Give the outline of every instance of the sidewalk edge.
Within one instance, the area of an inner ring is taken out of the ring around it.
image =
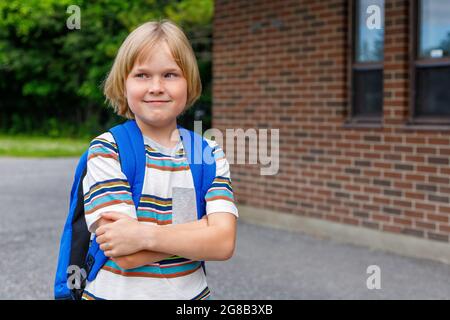
[[[243,205],[238,205],[239,216],[242,221],[252,224],[270,227],[278,229],[300,232],[313,236],[328,239],[339,242],[353,244],[394,253],[405,256],[432,260],[448,264],[450,265],[450,245],[447,243],[418,238],[408,235],[398,234],[349,225],[323,220],[259,208]]]

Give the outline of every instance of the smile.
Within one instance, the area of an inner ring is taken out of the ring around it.
[[[167,103],[171,102],[170,101],[170,100],[143,100],[144,103],[148,104],[157,105],[161,105]]]

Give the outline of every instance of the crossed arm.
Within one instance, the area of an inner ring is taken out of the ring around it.
[[[193,260],[228,260],[234,252],[236,237],[236,217],[229,213],[212,213],[200,220],[184,224],[170,225],[151,225],[141,224],[137,220],[116,212],[102,213],[102,217],[98,222],[96,233],[98,242],[105,255],[109,257],[123,269],[131,269],[176,255]]]

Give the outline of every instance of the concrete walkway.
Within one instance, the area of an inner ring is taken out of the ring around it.
[[[450,299],[450,266],[430,261],[403,257],[392,254],[315,238],[298,233],[281,231],[239,222],[238,241],[234,257],[227,262],[207,262],[208,280],[214,299]],[[77,159],[26,159],[0,158],[0,203],[2,203],[0,229],[0,299],[53,299],[53,283],[60,236],[67,212],[69,192]],[[381,289],[368,290],[366,283],[369,276],[366,272],[369,265],[377,265],[381,272]]]

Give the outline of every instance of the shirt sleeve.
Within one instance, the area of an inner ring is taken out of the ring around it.
[[[238,217],[238,211],[236,207],[233,192],[230,174],[230,167],[223,150],[215,141],[207,140],[209,144],[213,149],[213,153],[216,165],[216,174],[212,184],[205,195],[206,207],[206,213],[208,214],[220,212],[225,212],[230,213]]]
[[[121,169],[117,146],[111,133],[107,132],[92,140],[88,152],[87,171],[83,181],[83,186],[85,217],[88,229],[93,234],[96,228],[96,223],[100,218],[100,214],[107,211],[113,211],[123,213],[133,218],[136,218],[136,212],[132,197],[131,189],[126,177]]]

